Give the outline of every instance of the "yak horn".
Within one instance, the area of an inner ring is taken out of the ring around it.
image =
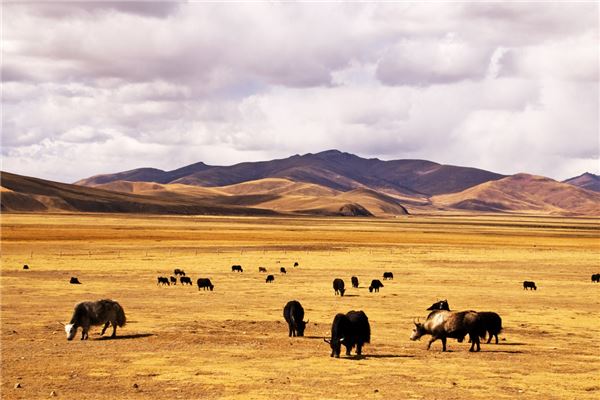
[[[65,324],[59,321],[57,321],[58,323],[64,327],[65,325]]]

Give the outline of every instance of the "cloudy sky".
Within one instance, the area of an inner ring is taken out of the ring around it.
[[[563,179],[588,171],[599,174],[599,3],[439,3],[405,3],[368,4],[256,2],[251,4],[74,2],[4,3],[2,7],[2,170],[66,182],[93,175],[149,166],[169,170],[199,161],[217,165],[276,158],[335,148],[363,156],[385,159],[416,158],[457,165],[472,166],[507,174],[527,172]]]

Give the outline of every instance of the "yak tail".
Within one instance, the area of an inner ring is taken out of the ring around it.
[[[117,304],[116,316],[116,320],[119,327],[123,327],[126,323],[126,317],[123,308],[119,305]]]

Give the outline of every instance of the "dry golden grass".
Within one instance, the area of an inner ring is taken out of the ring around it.
[[[530,399],[599,398],[599,284],[590,283],[590,274],[600,272],[600,235],[598,219],[511,217],[405,217],[396,219],[171,217],[96,215],[29,215],[3,214],[2,218],[1,395],[3,399],[47,398],[54,389],[60,398],[104,399],[109,398],[235,398],[336,399],[340,398],[411,399],[525,398]],[[450,340],[445,354],[438,341],[426,352],[426,341],[409,342],[413,316],[426,316],[426,308],[438,298],[448,298],[452,309],[496,310],[502,317],[505,328],[499,345],[483,344],[481,353],[468,353],[468,344]],[[111,297],[124,305],[129,321],[116,340],[99,340],[99,327],[90,331],[90,340],[68,342],[57,320],[68,322],[75,302]],[[372,325],[372,343],[364,348],[364,358],[329,358],[329,347],[320,338],[328,335],[333,315],[353,309],[365,310]],[[175,267],[184,268],[191,278],[210,277],[215,285],[215,292],[200,292],[194,287],[156,287],[156,276],[170,274]],[[288,338],[281,310],[290,299],[300,300],[310,321],[305,338]],[[362,286],[342,298],[334,296],[330,281],[341,276],[349,287],[351,275],[358,275]],[[392,270],[396,280],[386,283],[379,294],[370,294],[366,288],[370,280]],[[266,266],[271,273],[285,265],[288,275],[276,274],[275,284],[265,284],[257,266]],[[525,279],[537,281],[538,292],[524,291],[520,283]],[[230,273],[231,264],[243,264],[244,274]],[[69,276],[78,276],[83,285],[68,285]],[[31,270],[21,269],[26,262]]]

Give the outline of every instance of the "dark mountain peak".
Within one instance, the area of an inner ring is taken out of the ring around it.
[[[600,176],[589,172],[586,172],[578,176],[564,180],[563,182],[569,184],[586,189],[598,192],[600,192]]]

